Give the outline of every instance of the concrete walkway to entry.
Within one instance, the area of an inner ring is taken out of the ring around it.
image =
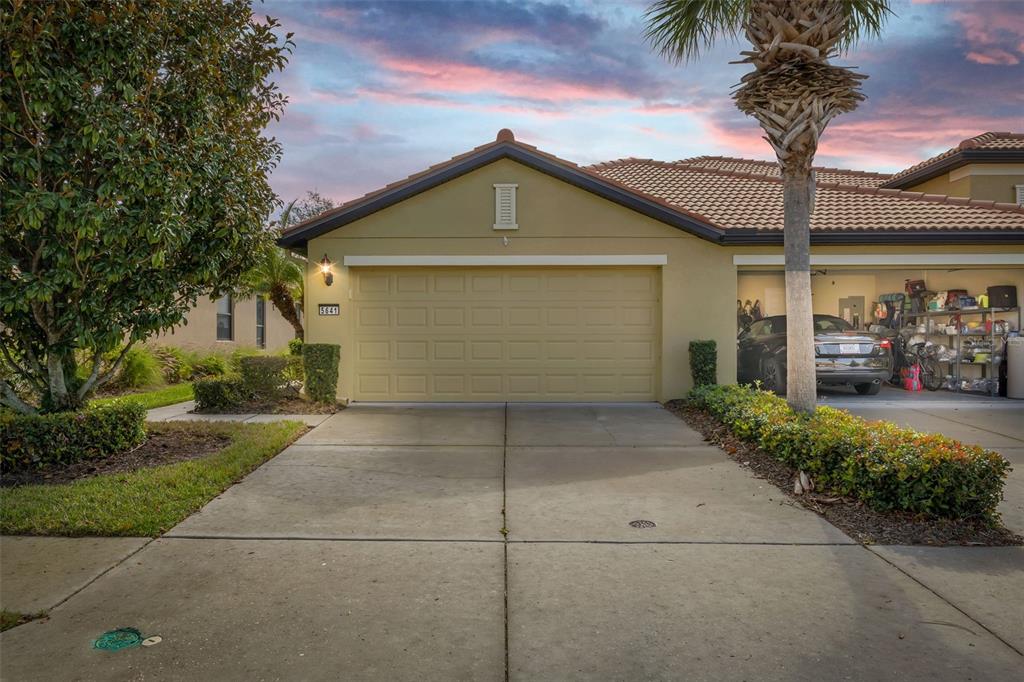
[[[301,421],[309,426],[316,426],[327,420],[330,414],[265,414],[257,413],[235,414],[200,414],[194,413],[195,401],[186,401],[148,410],[146,421],[151,422],[206,421],[225,421],[247,423],[257,423],[287,420]]]
[[[410,679],[421,680],[712,679],[1012,679],[1024,664],[1020,600],[1024,561],[1020,548],[865,548],[755,478],[658,405],[359,405],[336,414],[156,542],[152,542],[53,610],[49,621],[24,625],[0,635],[3,679]],[[90,650],[90,641],[106,630],[127,625],[164,639],[158,646],[109,653]],[[633,528],[638,520],[653,521],[655,527]]]

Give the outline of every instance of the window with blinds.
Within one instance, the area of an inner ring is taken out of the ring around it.
[[[519,228],[516,221],[516,193],[518,185],[509,183],[499,183],[494,185],[495,193],[495,222],[493,228],[496,230],[515,230]]]

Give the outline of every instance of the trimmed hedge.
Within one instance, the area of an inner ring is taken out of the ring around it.
[[[757,444],[765,452],[795,469],[807,471],[820,487],[857,498],[879,511],[897,510],[939,517],[998,519],[997,509],[1010,464],[996,452],[939,435],[924,434],[886,422],[870,422],[841,410],[821,406],[811,415],[800,414],[791,409],[784,399],[750,386],[701,386],[690,392],[691,404],[714,415],[739,438]]]
[[[716,384],[717,380],[717,349],[715,340],[696,340],[689,343],[690,366],[694,387]]]
[[[194,397],[197,411],[228,409],[238,406],[247,398],[242,380],[235,378],[208,378],[193,382]]]
[[[337,399],[337,390],[338,372],[340,360],[340,346],[331,344],[315,344],[305,343],[302,348],[306,395],[313,401],[334,404]]]
[[[51,465],[69,464],[85,459],[96,459],[133,448],[144,441],[146,409],[139,403],[130,399],[88,408],[79,412],[66,412],[35,415],[25,415],[6,412],[0,413],[0,472],[4,473],[31,468],[39,468]]]
[[[252,356],[239,359],[241,379],[246,392],[258,399],[274,400],[282,394],[286,380],[284,374],[289,361],[286,357],[278,356]]]

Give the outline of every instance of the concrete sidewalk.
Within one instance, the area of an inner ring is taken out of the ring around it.
[[[46,622],[29,623],[0,635],[0,677],[7,679],[214,679],[395,680],[740,679],[777,680],[864,679],[1013,679],[1024,665],[1022,548],[864,548],[743,469],[658,405],[494,405],[354,406],[337,414],[160,539],[123,561],[56,608]],[[158,646],[108,653],[89,649],[92,640],[106,630],[127,625],[164,638]],[[653,521],[654,527],[632,527],[638,520]]]
[[[224,421],[248,423],[261,423],[286,420],[301,421],[309,426],[318,426],[327,420],[330,414],[262,414],[258,413],[240,414],[197,414],[192,412],[195,407],[195,401],[187,401],[175,404],[148,410],[146,422],[201,421]]]

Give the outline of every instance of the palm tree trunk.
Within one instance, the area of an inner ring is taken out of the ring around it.
[[[797,411],[809,413],[815,409],[816,399],[816,382],[814,348],[813,310],[812,305],[809,254],[811,195],[811,179],[808,172],[784,170],[784,242],[787,334],[787,402]]]
[[[269,296],[274,306],[280,313],[293,327],[296,339],[304,339],[304,329],[300,319],[297,313],[294,299],[285,286],[276,284],[270,287]]]

